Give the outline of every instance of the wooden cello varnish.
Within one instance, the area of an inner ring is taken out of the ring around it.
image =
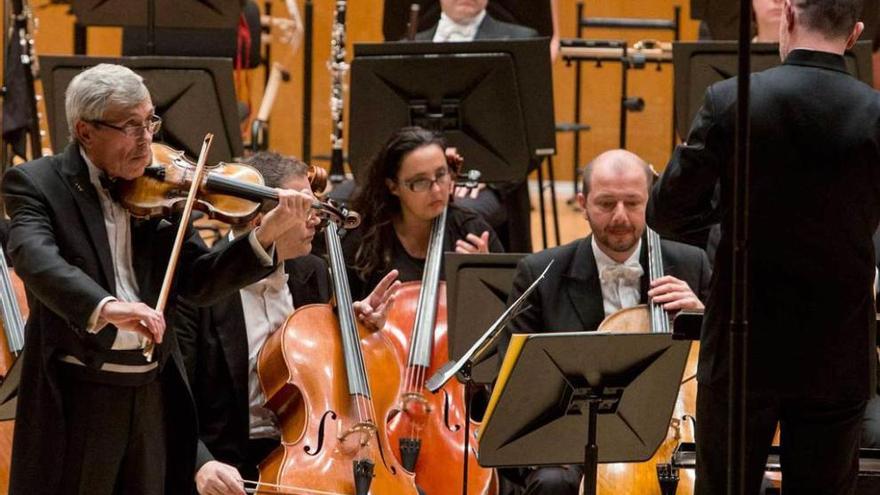
[[[417,485],[429,494],[462,494],[464,458],[467,454],[468,494],[481,495],[497,492],[494,471],[477,464],[477,423],[465,417],[466,389],[458,380],[449,380],[437,393],[430,393],[425,387],[425,381],[449,360],[448,349],[446,299],[446,286],[439,278],[447,209],[434,220],[424,271],[421,282],[406,282],[400,288],[383,330],[390,338],[404,367],[400,382],[402,386],[395,407],[388,418],[389,440],[401,464],[414,472]],[[470,421],[468,438],[465,438],[465,421]]]
[[[336,224],[327,225],[326,236],[339,317],[329,305],[310,305],[297,309],[267,341],[258,357],[258,371],[267,406],[275,412],[281,424],[282,444],[260,466],[259,493],[366,495],[415,495],[417,491],[413,477],[398,464],[387,442],[384,419],[395,400],[401,371],[394,351],[384,333],[369,331],[358,325],[355,318]]]
[[[3,334],[0,338],[0,374],[5,378],[24,346],[24,321],[28,318],[29,312],[24,284],[11,268],[6,265],[4,250],[0,249],[0,304],[0,314],[2,314],[2,323]],[[14,424],[13,420],[0,421],[0,493],[8,493]]]
[[[639,463],[624,463],[600,464],[598,469],[597,492],[602,495],[623,494],[662,495],[658,475],[658,465],[671,463],[674,450],[682,442],[693,442],[697,384],[695,379],[699,352],[699,343],[692,343],[683,375],[680,390],[676,400],[667,435],[650,460]],[[623,309],[605,318],[597,330],[618,333],[671,333],[671,322],[662,306],[651,303]],[[655,280],[663,276],[663,269],[659,236],[648,227],[647,238],[649,280]],[[693,495],[694,470],[682,469],[678,471],[679,480],[676,495]]]

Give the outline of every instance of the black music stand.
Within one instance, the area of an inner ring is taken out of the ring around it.
[[[737,54],[738,46],[736,41],[712,41],[710,42],[677,42],[673,44],[673,60],[675,88],[675,107],[677,131],[682,140],[686,139],[693,120],[702,105],[706,89],[712,84],[737,75]],[[871,42],[861,41],[845,54],[848,69],[853,76],[869,85],[873,83]],[[781,65],[778,44],[773,43],[752,43],[751,48],[751,71],[757,72]]]
[[[556,148],[553,111],[553,93],[547,39],[536,38],[498,41],[483,41],[464,43],[411,42],[355,45],[351,76],[351,111],[349,151],[351,169],[357,181],[388,137],[401,126],[418,125],[442,132],[451,146],[455,146],[466,159],[463,173],[471,166],[479,168],[483,183],[521,181],[526,177],[529,163],[554,154]]]
[[[674,341],[670,334],[614,334],[591,332],[515,334],[505,357],[480,434],[479,462],[488,467],[583,464],[585,473],[584,494],[596,494],[597,463],[645,461],[653,455],[667,434],[690,346],[688,342]]]
[[[64,106],[64,93],[72,78],[84,69],[102,63],[113,63],[127,66],[142,76],[150,93],[158,115],[163,118],[162,129],[154,140],[164,142],[177,149],[182,149],[191,157],[198,156],[205,133],[210,132],[215,136],[208,158],[208,163],[231,160],[242,154],[242,144],[239,126],[238,113],[233,84],[231,58],[142,57],[40,56],[40,62],[51,141],[54,152],[59,153],[67,144],[69,137]]]
[[[463,254],[447,252],[445,256],[447,291],[447,332],[449,359],[455,361],[462,357],[483,333],[507,307],[507,302],[518,263],[526,254]],[[497,349],[493,348],[482,355],[479,362],[472,367],[471,373],[472,381],[479,384],[490,384],[494,382],[498,372]]]
[[[527,1],[517,0],[490,0],[487,5],[486,10],[489,15],[499,21],[531,27],[537,31],[540,35],[549,37],[553,35],[552,14],[549,0],[538,1],[534,0]],[[398,41],[405,37],[409,20],[410,5],[418,4],[420,8],[419,15],[418,31],[424,31],[435,25],[439,20],[441,10],[438,0],[384,0],[383,34],[386,41]]]
[[[148,0],[144,1],[118,0],[73,0],[71,8],[76,17],[78,26],[112,26],[141,28],[140,42],[144,44],[142,54],[153,55],[163,53],[157,49],[160,45],[166,50],[174,47],[157,39],[157,29],[181,29],[210,30],[215,30],[221,39],[232,40],[230,55],[235,52],[235,34],[242,8],[240,0],[213,0],[209,2],[201,0]],[[75,42],[84,44],[84,40]],[[85,50],[77,52],[85,54]],[[174,52],[179,55],[183,53]]]

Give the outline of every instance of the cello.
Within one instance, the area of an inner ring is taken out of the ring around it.
[[[425,385],[426,379],[448,360],[448,342],[446,330],[446,284],[439,281],[447,208],[440,214],[433,221],[426,261],[421,282],[406,282],[398,290],[396,299],[383,330],[390,337],[401,359],[406,361],[398,403],[388,418],[389,439],[399,460],[407,470],[414,472],[418,485],[429,493],[443,494],[464,493],[477,495],[497,492],[494,471],[477,465],[476,423],[467,416],[465,403],[468,399],[465,386],[456,380],[450,380],[436,393],[428,395]]]
[[[681,441],[694,441],[694,426],[696,406],[696,372],[700,343],[691,344],[680,387],[671,418],[668,435],[648,462],[603,464],[598,468],[597,492],[603,494],[625,493],[656,494],[674,493],[678,495],[689,495],[693,493],[694,470],[677,471],[671,467],[672,454]],[[649,303],[623,309],[610,315],[601,322],[597,331],[624,333],[671,333],[670,317],[661,304]],[[664,275],[659,234],[646,226],[647,240],[649,281],[657,280]],[[667,485],[673,491],[666,491]]]
[[[2,322],[4,338],[0,338],[0,373],[5,378],[9,376],[11,370],[24,347],[24,322],[29,314],[25,290],[23,283],[13,270],[7,266],[4,250],[0,247],[0,313],[2,313]],[[14,424],[13,420],[0,421],[0,492],[4,493],[8,492]],[[3,402],[11,400],[8,396],[3,396]],[[0,390],[7,388],[0,385]]]
[[[260,464],[260,478],[253,488],[258,493],[314,494],[403,495],[418,493],[412,476],[399,465],[386,440],[384,416],[394,400],[401,371],[393,350],[384,332],[370,332],[358,324],[355,318],[337,224],[330,222],[325,229],[333,286],[338,308],[338,319],[330,304],[313,304],[296,309],[281,327],[268,338],[258,357],[258,372],[267,407],[275,412],[281,426],[281,445]]]

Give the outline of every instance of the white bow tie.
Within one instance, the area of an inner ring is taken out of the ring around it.
[[[630,282],[637,282],[644,273],[642,266],[637,262],[630,264],[621,264],[604,267],[600,272],[600,281],[606,283],[623,281]]]
[[[464,41],[472,39],[475,36],[478,25],[472,24],[463,25],[449,21],[450,22],[439,22],[437,30],[437,39],[444,41]]]

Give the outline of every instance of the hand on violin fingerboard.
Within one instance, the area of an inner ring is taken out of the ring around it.
[[[256,236],[259,243],[266,249],[273,245],[276,240],[288,230],[296,225],[303,224],[307,221],[313,198],[310,191],[298,191],[278,189],[278,202],[277,206],[264,215],[261,222],[256,231]]]
[[[489,231],[485,231],[479,236],[469,233],[464,240],[460,239],[456,241],[455,252],[466,254],[489,253]]]
[[[353,304],[354,311],[359,321],[372,331],[377,331],[383,328],[389,312],[396,297],[397,290],[401,286],[401,282],[397,280],[398,274],[398,270],[391,270],[377,285],[368,297]]]

